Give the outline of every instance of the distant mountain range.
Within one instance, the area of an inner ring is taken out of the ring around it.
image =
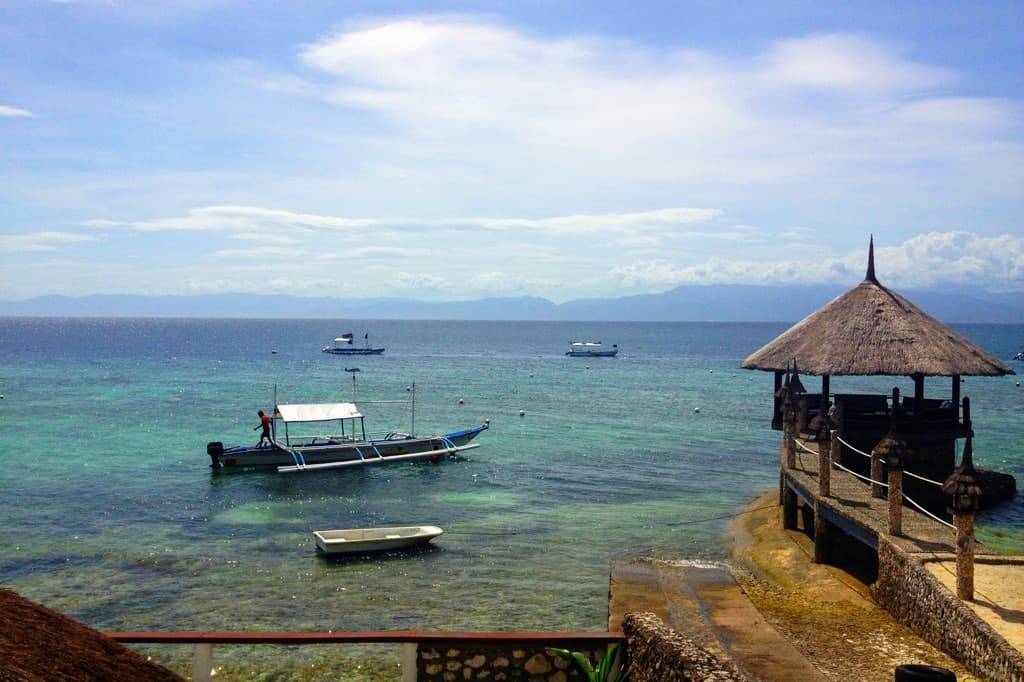
[[[434,302],[397,298],[352,299],[246,294],[214,294],[183,296],[99,295],[76,297],[49,295],[22,301],[0,302],[0,316],[163,317],[241,318],[414,319],[618,321],[748,321],[785,322],[800,319],[844,291],[843,287],[819,286],[682,285],[662,293],[608,298],[578,299],[559,304],[537,297],[503,297],[462,301]],[[1020,295],[922,290],[900,292],[928,313],[946,322],[1024,323],[1024,301]]]

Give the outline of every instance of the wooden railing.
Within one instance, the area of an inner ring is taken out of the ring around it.
[[[624,640],[623,632],[563,631],[407,631],[333,631],[311,632],[277,631],[112,631],[104,633],[109,637],[124,644],[158,644],[193,645],[192,670],[194,682],[210,682],[213,665],[213,645],[286,645],[291,646],[317,644],[403,644],[402,682],[414,682],[416,678],[417,648],[420,644],[449,643],[484,645],[557,645],[564,648],[581,649],[592,647],[596,644],[618,643]]]

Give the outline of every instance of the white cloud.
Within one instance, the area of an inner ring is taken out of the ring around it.
[[[950,164],[940,178],[958,192],[967,188],[985,192],[1008,191],[1020,174],[1005,158],[1022,158],[1021,143],[1005,135],[1021,118],[1020,102],[988,97],[948,96],[961,74],[915,60],[896,46],[856,34],[814,35],[770,43],[760,52],[737,57],[684,48],[655,48],[600,36],[555,38],[535,36],[503,23],[473,17],[419,16],[347,25],[301,49],[300,58],[315,76],[291,92],[304,92],[349,109],[373,111],[394,127],[388,135],[397,153],[427,155],[441,174],[452,159],[463,173],[472,168],[529,183],[574,178],[571,184],[625,181],[630,186],[649,182],[688,183],[692,186],[727,186],[743,192],[750,184],[800,186],[801,181],[820,182],[821,176],[843,177],[845,189],[916,181],[906,166],[916,163]],[[984,179],[956,169],[985,167]]]
[[[945,85],[955,80],[955,74],[949,70],[916,63],[905,58],[901,52],[887,45],[857,35],[839,34],[827,34],[777,42],[771,46],[765,58],[767,79],[784,86],[793,86],[828,92],[845,92],[856,95],[867,93],[925,90]]]
[[[376,224],[373,220],[346,218],[248,206],[234,206],[226,205],[204,207],[192,209],[182,216],[160,219],[125,222],[99,219],[85,221],[84,225],[92,227],[127,227],[140,232],[179,231],[239,231],[248,233],[258,229],[273,230],[283,228],[306,231],[317,230],[331,230],[340,231],[360,229]]]
[[[15,253],[24,253],[53,251],[63,246],[93,241],[97,236],[58,231],[40,231],[38,232],[0,235],[0,256]]]
[[[320,231],[379,235],[381,228],[406,230],[420,228],[480,229],[494,231],[526,231],[556,235],[569,235],[618,232],[622,233],[687,231],[691,225],[711,222],[721,217],[722,211],[715,209],[678,207],[636,212],[593,214],[577,214],[538,218],[510,217],[463,217],[432,219],[394,218],[358,218],[294,212],[286,210],[246,206],[211,206],[188,210],[183,216],[140,221],[88,220],[82,224],[89,227],[122,227],[141,232],[184,231],[209,231],[236,232],[236,238],[258,241],[263,234],[267,240],[282,243],[293,238],[294,234]]]
[[[35,116],[32,112],[25,109],[7,105],[0,105],[0,118],[30,118]]]
[[[946,285],[959,285],[998,291],[1024,291],[1024,238],[1007,234],[991,237],[982,236],[964,231],[922,233],[896,246],[876,248],[876,269],[879,280],[894,287],[927,288]],[[679,284],[752,284],[767,285],[790,284],[848,284],[863,276],[866,265],[866,251],[858,251],[839,257],[771,261],[713,258],[699,264],[683,266],[661,259],[635,261],[612,269],[611,275],[621,286],[646,290],[666,289]]]

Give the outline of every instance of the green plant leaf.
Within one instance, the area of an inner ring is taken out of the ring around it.
[[[547,648],[548,653],[556,655],[565,660],[576,665],[579,671],[585,675],[589,682],[596,682],[595,672],[589,660],[586,655],[580,652],[572,652],[566,649],[552,648]]]

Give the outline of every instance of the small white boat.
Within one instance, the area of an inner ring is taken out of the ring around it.
[[[442,528],[435,526],[413,526],[409,527],[396,527],[313,531],[318,550],[328,555],[362,554],[372,552],[399,550],[426,544],[443,534]]]

